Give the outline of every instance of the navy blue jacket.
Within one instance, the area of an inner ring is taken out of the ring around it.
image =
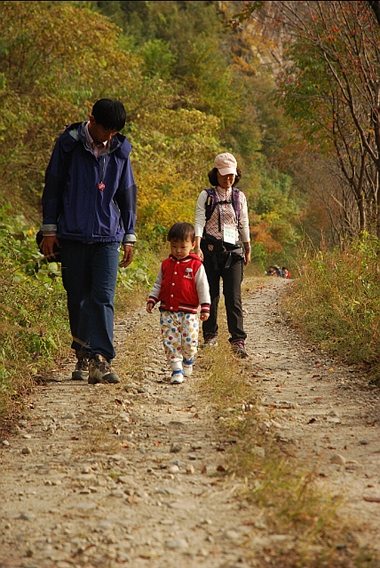
[[[125,136],[117,133],[108,145],[106,152],[97,158],[87,145],[83,129],[85,123],[76,123],[67,127],[57,140],[45,176],[45,186],[42,198],[43,214],[43,222],[42,229],[46,231],[55,230],[58,238],[77,240],[84,242],[134,242],[136,239],[134,231],[136,216],[136,186],[130,161],[131,145]]]

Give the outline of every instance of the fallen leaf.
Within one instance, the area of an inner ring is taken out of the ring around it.
[[[308,424],[312,424],[313,423],[317,421],[315,420],[317,419],[313,418],[309,420],[308,423]]]
[[[134,504],[138,503],[138,499],[135,498],[131,496],[128,496],[127,501],[132,504]]]
[[[370,496],[364,496],[363,499],[368,502],[380,503],[380,497]]]

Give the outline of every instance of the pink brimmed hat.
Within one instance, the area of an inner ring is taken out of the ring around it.
[[[228,174],[232,174],[237,175],[237,162],[233,155],[229,153],[222,153],[217,155],[214,161],[214,167],[218,169],[219,173],[223,176]]]

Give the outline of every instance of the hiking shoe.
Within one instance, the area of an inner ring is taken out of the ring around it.
[[[84,351],[76,351],[77,361],[75,369],[72,373],[72,380],[87,380],[89,373],[88,369],[89,367],[89,354]]]
[[[232,350],[234,354],[241,358],[245,358],[249,356],[247,350],[246,350],[244,341],[240,340],[233,343],[232,344]]]
[[[192,375],[193,369],[193,359],[189,360],[185,360],[184,358],[183,363],[183,372],[185,377],[189,377]]]
[[[97,353],[89,362],[89,372],[88,383],[91,384],[103,383],[116,384],[120,382],[120,380],[117,374],[111,371],[111,366],[105,357]]]
[[[173,371],[171,379],[171,384],[179,384],[183,383],[184,379],[184,374],[182,370],[175,370],[177,371]]]
[[[201,350],[202,349],[208,346],[216,346],[218,345],[217,336],[215,335],[209,335],[204,337],[204,342],[201,346]]]

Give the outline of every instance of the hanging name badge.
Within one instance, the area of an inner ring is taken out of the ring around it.
[[[224,227],[224,231],[223,238],[224,242],[231,244],[235,244],[236,240],[236,231],[234,226],[232,225],[225,225]]]
[[[100,182],[98,186],[98,188],[101,192],[102,191],[105,189],[105,184],[102,182]]]

